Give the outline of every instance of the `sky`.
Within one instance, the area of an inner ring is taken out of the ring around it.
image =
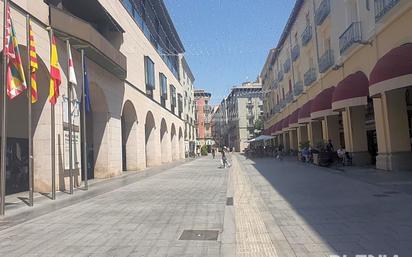
[[[185,56],[195,77],[195,88],[204,89],[212,93],[212,103],[217,104],[227,95],[232,87],[246,81],[254,81],[260,73],[270,49],[275,47],[286,23],[295,1],[291,0],[164,0],[172,19],[186,50]]]

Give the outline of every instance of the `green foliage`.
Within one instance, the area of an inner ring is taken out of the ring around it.
[[[299,147],[300,149],[309,148],[310,146],[310,141],[304,141],[299,143]]]
[[[208,146],[207,145],[203,145],[201,148],[201,155],[203,156],[207,156],[208,154]]]
[[[264,127],[264,123],[261,117],[260,117],[255,121],[254,126],[254,133],[255,137],[257,137],[261,135]]]
[[[325,141],[320,141],[315,144],[315,149],[316,149],[321,152],[325,152],[326,151],[326,147],[328,143]]]

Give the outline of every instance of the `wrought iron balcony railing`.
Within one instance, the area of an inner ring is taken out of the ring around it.
[[[304,84],[305,86],[309,86],[314,82],[315,82],[317,78],[316,69],[314,68],[310,68],[304,75]]]
[[[332,65],[333,67],[334,61],[334,57],[333,50],[329,49],[319,58],[318,64],[319,66],[319,72],[322,73],[326,72]]]
[[[286,73],[290,71],[291,67],[291,62],[289,58],[284,62],[283,66],[285,74]]]
[[[273,115],[274,114],[280,112],[281,108],[279,103],[278,105],[275,105],[272,110]]]
[[[315,22],[317,26],[319,26],[323,24],[323,23],[330,13],[330,0],[323,0],[315,12]]]
[[[284,99],[282,100],[281,100],[279,104],[280,108],[281,109],[285,108],[287,104],[286,100]]]
[[[300,96],[298,95],[302,94],[303,90],[303,82],[301,81],[297,81],[299,82],[295,82],[294,87],[294,96]]]
[[[339,38],[340,54],[342,54],[352,46],[352,45],[356,43],[360,43],[362,40],[361,22],[353,22]]]
[[[300,49],[299,45],[295,45],[292,49],[291,53],[292,61],[294,62],[299,58],[300,54]]]
[[[284,76],[284,75],[283,71],[279,71],[278,74],[278,82],[281,82],[283,80]]]
[[[310,41],[312,38],[312,27],[311,25],[307,25],[304,31],[301,36],[302,44],[302,46],[306,46]]]
[[[293,101],[293,92],[289,92],[285,97],[285,99],[286,103],[289,103]]]
[[[376,0],[374,1],[375,7],[375,21],[377,22],[385,16],[387,12],[388,12],[401,1],[399,0]]]

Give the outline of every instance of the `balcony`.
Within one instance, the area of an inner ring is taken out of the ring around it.
[[[291,62],[289,58],[284,62],[283,66],[285,74],[286,73],[288,73],[290,71],[291,67]]]
[[[375,5],[375,21],[377,22],[383,18],[390,10],[400,2],[400,0],[376,0],[374,1]]]
[[[127,61],[125,56],[118,50],[105,38],[91,25],[87,22],[65,11],[50,5],[50,26],[54,29],[55,35],[63,40],[69,40],[72,47],[84,49],[86,56],[120,79],[125,79],[127,74]]]
[[[353,22],[339,38],[340,53],[341,55],[350,48],[353,44],[362,42],[361,22]]]
[[[312,27],[311,25],[307,25],[304,31],[301,36],[302,44],[302,46],[306,46],[310,41],[312,38],[313,33],[312,32]]]
[[[332,65],[333,67],[334,61],[334,57],[333,50],[329,49],[320,57],[319,62],[319,72],[321,73],[325,73]]]
[[[310,68],[304,75],[304,84],[306,87],[309,86],[316,81],[317,77],[316,70],[315,68]]]
[[[280,112],[281,108],[280,104],[276,105],[275,105],[272,110],[273,114]]]
[[[299,82],[295,82],[294,89],[294,91],[293,92],[295,97],[296,97],[302,94],[303,90],[303,82],[301,81],[297,81]]]
[[[279,105],[280,109],[282,109],[286,107],[287,101],[286,103],[285,99],[284,99],[280,101]]]
[[[299,45],[295,45],[292,49],[291,55],[292,59],[293,63],[294,62],[299,58],[300,54],[300,49]]]
[[[285,100],[287,104],[293,101],[293,94],[294,93],[290,92],[285,96]]]
[[[281,71],[279,71],[278,74],[277,78],[278,82],[281,82],[282,81],[284,77],[284,73]]]
[[[330,0],[324,0],[315,11],[315,22],[317,26],[319,26],[323,24],[323,23],[330,13]]]
[[[248,117],[246,118],[254,118],[255,117],[254,113],[250,112],[248,112],[246,116]]]

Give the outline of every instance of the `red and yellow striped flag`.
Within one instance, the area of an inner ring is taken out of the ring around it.
[[[7,93],[10,99],[12,99],[19,95],[27,88],[23,67],[19,50],[19,46],[14,28],[12,22],[10,14],[10,8],[11,7],[7,6],[6,15],[6,33],[4,49],[4,53],[7,57]]]
[[[30,38],[30,65],[31,85],[32,89],[31,93],[32,103],[36,103],[38,99],[37,82],[37,75],[36,75],[38,68],[38,63],[37,56],[34,39],[34,34],[30,23],[30,32],[29,30]]]
[[[59,65],[57,49],[55,36],[53,35],[51,39],[52,40],[51,49],[51,57],[50,78],[50,83],[49,98],[49,102],[53,105],[55,105],[59,96],[59,89],[61,82],[60,66]]]

